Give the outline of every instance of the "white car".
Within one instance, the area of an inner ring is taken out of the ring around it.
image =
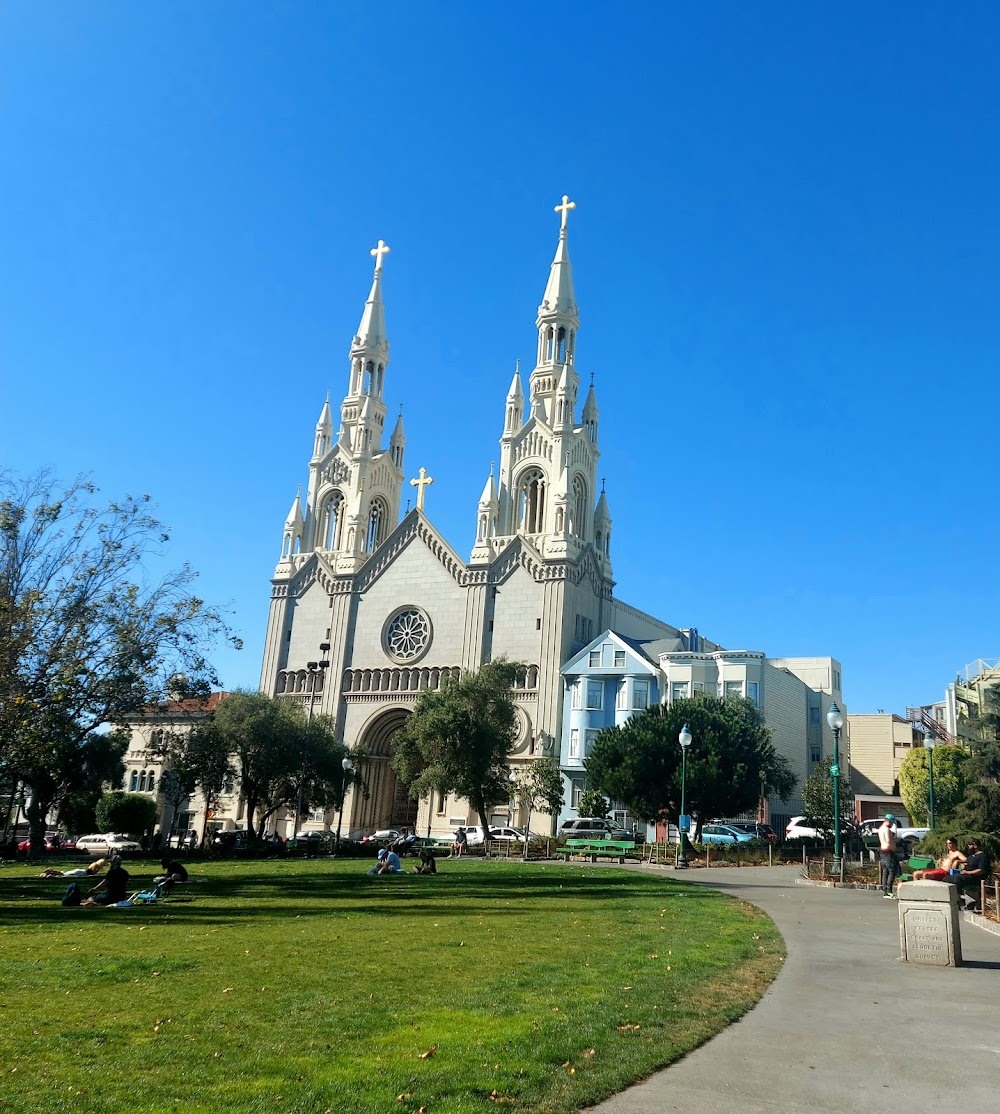
[[[516,828],[504,826],[491,826],[488,837],[491,841],[524,843],[525,835],[523,830]],[[469,846],[477,846],[483,843],[482,826],[477,826],[465,828],[467,838]],[[530,833],[529,840],[538,840],[542,838],[535,833]]]
[[[106,833],[87,835],[78,838],[76,842],[77,849],[87,853],[102,856],[115,852],[137,851],[141,849],[140,844],[122,834]]]
[[[785,840],[807,839],[818,840],[829,838],[832,834],[823,832],[807,824],[805,816],[793,816],[785,828]]]

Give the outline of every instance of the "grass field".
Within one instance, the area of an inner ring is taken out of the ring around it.
[[[367,861],[317,860],[193,864],[192,882],[160,906],[124,910],[60,907],[64,883],[37,879],[37,865],[5,866],[0,873],[0,1111],[211,1111],[381,1114],[461,1114],[484,1111],[572,1112],[673,1061],[745,1012],[764,992],[780,966],[784,946],[773,924],[753,907],[658,873],[568,864],[444,860],[439,876],[366,877]],[[156,865],[127,862],[137,885],[152,877]]]

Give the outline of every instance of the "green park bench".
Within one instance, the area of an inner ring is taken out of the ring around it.
[[[933,857],[923,856],[911,856],[907,863],[907,872],[900,874],[899,881],[911,881],[913,876],[913,871],[920,870],[931,869],[935,867],[936,861]]]
[[[444,853],[450,853],[454,842],[453,838],[443,837],[421,837],[417,842],[417,848],[429,851],[435,854]]]
[[[636,846],[634,841],[595,840],[585,839],[568,839],[562,850],[565,860],[569,862],[571,855],[580,855],[595,863],[599,858],[613,858],[623,864],[628,853],[634,851]]]

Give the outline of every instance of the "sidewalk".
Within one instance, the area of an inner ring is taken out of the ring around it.
[[[671,1067],[592,1109],[595,1114],[821,1114],[871,1114],[882,1109],[897,1114],[948,1114],[959,1109],[996,1110],[1000,1062],[1000,938],[967,923],[960,928],[965,966],[955,969],[904,964],[899,960],[898,905],[874,893],[797,885],[798,868],[723,868],[689,872],[684,881],[702,883],[758,905],[776,922],[787,944],[787,961],[770,991],[747,1016]]]

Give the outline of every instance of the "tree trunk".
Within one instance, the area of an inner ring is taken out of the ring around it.
[[[48,803],[40,800],[37,794],[33,794],[25,810],[29,825],[30,849],[29,853],[32,858],[36,857],[44,853],[45,819],[48,812]]]

